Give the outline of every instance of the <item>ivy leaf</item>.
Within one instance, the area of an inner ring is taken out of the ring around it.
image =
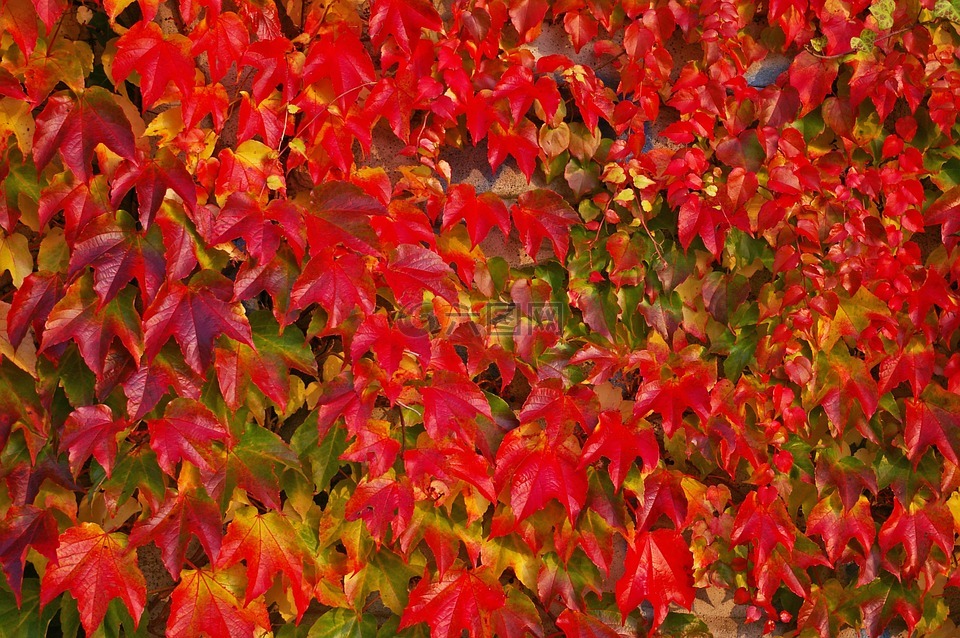
[[[55,305],[48,318],[41,345],[41,351],[71,340],[75,341],[86,364],[99,380],[104,377],[108,356],[115,339],[119,339],[134,361],[139,361],[143,348],[139,316],[135,309],[135,291],[128,287],[106,305],[102,305],[93,288],[92,277],[88,274],[83,276],[68,288],[63,298]]]
[[[796,536],[796,528],[775,488],[771,486],[763,486],[748,494],[738,510],[730,540],[735,545],[753,541],[756,545],[756,555],[755,564],[764,564],[777,543],[792,551]]]
[[[869,555],[876,535],[876,529],[868,499],[862,495],[850,510],[844,509],[838,495],[834,494],[823,499],[811,510],[807,520],[806,534],[820,536],[824,539],[828,558],[832,564],[836,564],[846,549],[850,540],[858,540],[863,555]]]
[[[451,303],[457,303],[457,293],[452,283],[453,273],[450,268],[437,253],[417,245],[409,244],[400,244],[393,253],[383,275],[402,307],[409,308],[422,302],[423,291],[427,290]]]
[[[510,219],[508,210],[501,199],[492,193],[488,192],[477,195],[473,186],[468,184],[456,184],[449,188],[443,214],[442,230],[447,231],[462,219],[466,224],[472,246],[475,247],[485,239],[493,227],[499,228],[506,239],[510,235]]]
[[[430,385],[421,389],[424,409],[424,426],[431,437],[435,440],[441,440],[451,433],[455,433],[466,441],[472,442],[475,437],[470,435],[475,432],[477,418],[482,416],[492,421],[493,417],[489,403],[476,384],[463,376],[451,373],[438,372],[434,375]]]
[[[238,15],[232,12],[225,12],[215,15],[208,14],[191,34],[192,45],[191,54],[196,57],[202,53],[207,53],[211,78],[212,82],[218,82],[223,78],[234,63],[239,63],[249,44],[249,35],[246,27]]]
[[[357,486],[346,505],[345,520],[351,521],[362,519],[378,545],[383,541],[388,525],[392,527],[395,537],[401,533],[412,517],[414,505],[413,495],[408,485],[403,484],[392,478],[385,476],[368,480],[364,479]]]
[[[50,96],[43,111],[37,116],[33,147],[33,158],[38,170],[43,170],[58,151],[64,163],[79,180],[85,181],[92,177],[91,168],[95,147],[101,143],[125,159],[133,161],[136,155],[135,140],[129,121],[112,94],[100,87],[93,86],[86,89],[77,96],[65,91]]]
[[[366,266],[360,257],[352,253],[342,253],[333,249],[327,249],[311,258],[294,285],[291,295],[291,308],[297,310],[306,309],[311,303],[318,303],[328,314],[330,327],[334,328],[339,326],[357,309],[364,314],[370,314],[374,312],[376,291]]]
[[[608,410],[600,414],[598,423],[585,442],[579,467],[583,468],[599,460],[601,456],[611,461],[607,468],[615,488],[620,488],[628,472],[638,458],[642,459],[644,468],[649,469],[657,466],[660,456],[659,444],[652,428],[640,428],[640,419],[632,419],[628,424],[624,424],[620,410]]]
[[[438,31],[444,28],[440,16],[432,4],[426,0],[374,0],[368,26],[371,40],[375,46],[382,46],[388,36],[392,36],[398,47],[406,54],[410,54],[421,35],[421,29]]]
[[[348,609],[331,609],[322,615],[310,628],[306,638],[365,638],[376,635],[377,623],[373,616],[365,613],[358,613]]]
[[[109,479],[117,453],[117,444],[116,435],[128,427],[129,423],[123,419],[115,419],[111,407],[104,405],[94,405],[92,406],[82,406],[73,411],[64,423],[64,431],[60,443],[60,450],[68,452],[70,468],[75,478],[91,455],[102,465]]]
[[[311,255],[315,255],[339,243],[360,253],[377,256],[379,242],[371,225],[371,217],[387,215],[387,210],[383,204],[354,185],[344,182],[330,181],[325,183],[316,190],[311,208],[305,218],[307,235]]]
[[[929,579],[946,566],[940,559],[930,559],[930,552],[935,545],[942,550],[948,563],[952,554],[955,536],[953,517],[942,503],[931,502],[912,505],[905,509],[898,499],[894,499],[893,511],[880,528],[878,536],[879,546],[882,553],[884,567],[893,574],[899,574],[901,578],[915,578],[922,568]],[[902,545],[904,553],[903,560],[891,555],[891,551],[898,545]]]
[[[18,349],[31,326],[39,337],[51,311],[62,294],[62,281],[59,274],[47,272],[36,272],[28,275],[14,293],[7,319],[7,330],[11,345]]]
[[[239,487],[268,507],[274,509],[280,509],[280,476],[284,469],[291,468],[301,471],[297,457],[286,442],[273,432],[252,423],[243,434],[237,444],[230,449],[226,461],[225,476],[217,475],[209,478],[208,493],[215,493],[214,487],[222,480],[224,484],[223,498],[231,498],[234,487]]]
[[[6,234],[0,232],[0,274],[9,271],[14,287],[19,287],[25,279],[33,270],[33,256],[30,250],[27,238],[19,233]]]
[[[137,547],[152,541],[160,549],[164,565],[173,579],[179,580],[191,534],[197,538],[211,560],[216,560],[221,546],[222,524],[219,508],[206,494],[192,486],[181,484],[181,489],[175,496],[169,491],[150,517],[135,524],[130,535],[130,544]]]
[[[166,36],[155,22],[141,21],[134,24],[117,42],[117,53],[112,66],[112,79],[118,84],[126,79],[135,71],[139,73],[142,96],[142,107],[144,111],[155,104],[163,94],[168,84],[172,82],[177,86],[184,97],[192,93],[194,85],[194,73],[195,65],[190,56],[190,41],[184,36],[177,34]]]
[[[127,413],[134,421],[142,418],[153,409],[171,387],[177,396],[196,400],[200,398],[201,377],[186,365],[175,346],[164,348],[150,361],[142,365],[123,382],[123,391],[127,398]]]
[[[596,618],[591,614],[572,609],[565,609],[556,620],[557,627],[563,631],[566,638],[623,638],[623,634],[616,631]]]
[[[162,418],[148,421],[147,425],[150,435],[150,446],[157,454],[158,461],[162,469],[170,476],[176,476],[174,471],[177,463],[184,459],[189,461],[202,470],[209,472],[215,469],[210,460],[214,453],[213,442],[229,444],[232,440],[232,435],[223,423],[204,405],[192,399],[177,398],[167,404]]]
[[[58,541],[57,522],[51,510],[43,510],[32,505],[13,506],[8,509],[0,525],[0,563],[19,607],[22,602],[23,573],[27,552],[31,547],[50,560],[55,560]]]
[[[925,451],[934,445],[941,454],[955,464],[960,463],[958,455],[960,451],[960,396],[942,389],[938,384],[929,384],[918,399],[905,399],[906,410],[904,440],[908,457],[916,468]]]
[[[536,259],[543,239],[549,239],[555,254],[560,261],[564,261],[568,250],[570,227],[579,222],[579,217],[565,200],[558,194],[552,191],[538,189],[522,193],[511,210],[514,223],[518,231],[525,250],[532,259]]]
[[[227,406],[232,410],[236,410],[245,402],[247,388],[251,380],[268,397],[284,410],[287,406],[289,395],[289,381],[290,371],[295,369],[313,376],[317,375],[316,361],[300,330],[295,326],[289,327],[280,335],[278,326],[268,311],[258,311],[248,316],[256,349],[235,341],[215,348],[215,365],[217,377]]]
[[[82,523],[68,529],[60,535],[56,558],[48,565],[43,577],[41,588],[41,606],[45,606],[62,593],[68,590],[77,600],[83,627],[89,636],[100,626],[106,613],[109,602],[115,598],[121,598],[137,627],[146,603],[146,582],[136,563],[136,555],[127,549],[127,537],[119,533],[107,533],[96,523]]]
[[[690,610],[695,596],[692,577],[693,569],[693,557],[688,546],[678,530],[659,529],[653,531],[640,533],[628,548],[624,574],[616,583],[617,604],[624,618],[646,600],[652,604],[654,609],[653,629],[657,627],[665,620],[671,602]]]
[[[494,482],[500,492],[509,487],[510,505],[518,522],[544,508],[551,499],[557,499],[566,509],[571,523],[575,521],[586,500],[587,484],[585,473],[578,470],[580,450],[574,437],[569,437],[557,442],[550,441],[541,427],[535,423],[528,423],[508,433],[497,452]]]
[[[437,638],[459,638],[465,630],[471,637],[491,635],[491,614],[505,605],[506,597],[500,584],[488,583],[483,577],[483,571],[479,569],[479,573],[474,571],[448,571],[443,578],[434,583],[425,578],[411,591],[409,603],[401,618],[400,630],[424,621],[431,627],[431,636]]]
[[[179,344],[188,365],[199,375],[203,375],[211,363],[214,340],[223,333],[234,340],[254,348],[250,326],[242,306],[238,303],[231,303],[233,292],[231,283],[220,274],[209,271],[201,271],[186,285],[176,281],[168,281],[161,288],[154,301],[145,311],[143,317],[144,343],[144,354],[149,362],[172,336]]]
[[[199,636],[203,634],[210,636],[243,636],[254,635],[258,628],[268,632],[271,627],[266,607],[261,601],[255,600],[247,605],[242,605],[238,598],[245,589],[245,582],[239,566],[228,569],[213,569],[183,570],[179,583],[171,595],[171,607],[166,629],[167,635]]]
[[[227,530],[217,561],[217,567],[221,569],[232,566],[243,560],[246,564],[247,585],[244,606],[248,605],[272,586],[276,575],[281,572],[289,578],[298,613],[297,617],[298,623],[311,602],[313,585],[304,577],[303,566],[308,562],[308,551],[288,518],[276,512],[258,513],[254,507],[244,507],[237,511]]]
[[[342,110],[346,110],[358,101],[362,88],[376,81],[376,75],[373,63],[362,42],[353,31],[344,29],[338,32],[321,34],[319,38],[314,40],[307,54],[303,69],[303,82],[308,85],[324,81],[329,82],[337,99],[338,104]]]
[[[143,229],[148,230],[166,198],[168,189],[172,189],[182,200],[187,209],[193,211],[197,202],[197,192],[193,177],[181,160],[168,149],[163,148],[148,157],[141,158],[138,162],[124,162],[117,169],[110,186],[110,202],[113,207],[119,208],[124,198],[131,188],[136,188],[138,218]]]
[[[790,85],[798,91],[802,107],[799,116],[803,117],[820,105],[832,90],[833,83],[838,74],[839,64],[837,60],[814,56],[807,51],[803,51],[793,59],[788,72]]]

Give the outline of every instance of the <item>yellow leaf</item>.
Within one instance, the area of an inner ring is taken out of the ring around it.
[[[32,152],[32,147],[35,125],[28,102],[7,98],[0,98],[0,132],[5,136],[12,132],[16,137],[18,146],[25,157]]]
[[[4,302],[0,302],[0,354],[2,358],[7,359],[32,376],[37,379],[36,369],[37,357],[35,344],[31,328],[16,350],[8,340],[7,319],[11,304]]]
[[[13,281],[14,287],[19,288],[27,275],[33,271],[33,260],[26,237],[18,233],[0,238],[0,272],[9,271]]]

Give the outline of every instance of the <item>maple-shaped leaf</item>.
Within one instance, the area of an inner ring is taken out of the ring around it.
[[[138,162],[123,162],[117,169],[110,184],[110,202],[115,208],[119,208],[124,198],[131,188],[135,188],[138,206],[138,218],[143,229],[148,230],[167,196],[168,189],[172,189],[180,198],[187,209],[192,211],[197,205],[197,188],[192,177],[181,160],[172,153],[170,149],[164,147],[148,156],[140,158]]]
[[[404,308],[416,307],[422,302],[424,290],[453,303],[457,302],[457,293],[452,283],[453,272],[438,254],[421,246],[412,244],[401,244],[391,255],[383,275],[400,304]]]
[[[312,256],[339,243],[358,252],[375,256],[378,252],[379,241],[371,225],[371,217],[386,215],[388,210],[382,203],[365,192],[357,186],[346,182],[328,181],[316,190],[313,197],[313,204],[305,217],[308,241]]]
[[[232,441],[232,435],[225,425],[204,405],[192,399],[177,398],[166,405],[163,418],[151,420],[147,423],[150,436],[149,444],[156,453],[161,468],[170,476],[175,476],[175,465],[184,459],[189,461],[202,470],[209,472],[215,469],[210,460],[215,454],[213,443],[218,442],[227,444]]]
[[[135,291],[128,287],[106,305],[102,305],[93,288],[93,278],[86,274],[69,287],[64,296],[54,307],[47,320],[42,340],[41,351],[71,340],[75,341],[86,364],[94,372],[98,379],[102,378],[109,362],[108,357],[115,338],[121,342],[135,362],[139,360],[143,350],[139,316],[135,308]]]
[[[505,605],[506,597],[501,586],[484,578],[485,571],[472,571],[448,571],[443,578],[435,582],[425,578],[411,591],[409,603],[403,613],[400,623],[401,629],[423,622],[431,627],[431,636],[437,638],[459,638],[465,630],[471,638],[492,635],[491,614]]]
[[[545,17],[551,5],[545,0],[511,0],[509,14],[511,21],[524,43],[530,42],[539,36]]]
[[[81,523],[77,526],[69,528],[60,535],[56,558],[49,563],[43,577],[41,587],[41,606],[45,606],[62,593],[68,591],[77,601],[84,630],[90,635],[99,627],[107,612],[108,603],[115,598],[121,598],[137,627],[146,603],[146,585],[144,577],[137,565],[136,554],[128,549],[126,535],[119,533],[107,533],[96,523]]]
[[[70,279],[90,265],[94,272],[94,289],[103,304],[109,303],[134,277],[139,281],[142,297],[147,300],[153,299],[164,279],[165,273],[165,262],[160,249],[148,242],[144,236],[136,230],[134,221],[125,211],[118,211],[116,215],[101,215],[83,226],[71,246],[68,275]]]
[[[580,463],[581,468],[598,461],[600,457],[607,458],[610,462],[607,468],[615,488],[619,490],[629,470],[639,457],[643,460],[644,469],[649,469],[657,466],[660,456],[659,445],[652,427],[641,427],[641,420],[633,418],[628,424],[624,424],[621,412],[617,410],[608,410],[600,414],[598,423],[585,442]]]
[[[834,488],[837,492],[845,509],[851,509],[866,489],[876,496],[878,490],[877,477],[874,469],[855,456],[839,455],[834,449],[826,448],[818,453],[816,461],[815,476],[815,483],[821,495],[829,488]]]
[[[176,348],[173,344],[163,349],[150,361],[143,364],[123,382],[123,391],[127,398],[127,413],[133,421],[140,419],[153,409],[171,387],[177,396],[196,400],[200,398],[202,379],[186,365]]]
[[[431,437],[436,440],[440,440],[452,433],[467,441],[473,442],[476,428],[475,422],[478,417],[482,416],[492,421],[493,415],[489,403],[476,384],[463,376],[451,373],[437,372],[433,377],[429,385],[421,389],[424,409],[424,426]]]
[[[368,351],[373,352],[380,366],[388,377],[392,377],[400,367],[401,362],[407,351],[411,352],[419,358],[420,363],[424,368],[429,364],[431,355],[429,338],[425,332],[410,326],[399,326],[390,322],[384,314],[378,313],[367,316],[357,329],[350,344],[350,356],[355,366]]]
[[[94,86],[77,95],[64,91],[50,96],[44,109],[37,117],[33,146],[33,158],[38,170],[42,170],[59,150],[65,166],[81,181],[85,181],[92,176],[91,166],[95,148],[98,144],[102,144],[127,160],[134,160],[136,155],[135,141],[129,120],[111,94],[103,88]]]
[[[888,574],[881,573],[880,577],[857,589],[854,601],[860,606],[863,616],[863,633],[871,638],[879,638],[884,635],[888,635],[887,628],[895,619],[902,620],[907,626],[908,633],[912,633],[923,616],[922,589],[913,583],[901,582],[895,577]]]
[[[585,472],[579,469],[580,449],[575,437],[569,436],[555,442],[550,441],[544,431],[538,424],[530,423],[521,426],[508,433],[498,449],[494,479],[497,489],[501,492],[509,487],[510,505],[518,522],[544,508],[551,499],[555,499],[563,505],[571,522],[575,521],[586,500],[587,484]]]
[[[953,517],[946,506],[938,502],[913,503],[906,509],[898,499],[894,499],[893,511],[880,528],[878,536],[878,542],[882,555],[883,566],[892,573],[908,579],[916,577],[922,569],[927,577],[931,578],[947,565],[941,560],[930,555],[934,546],[940,548],[949,563],[953,551],[955,534]],[[898,556],[892,556],[892,549],[902,544],[904,555],[902,559]]]
[[[813,55],[807,51],[803,51],[793,59],[788,72],[790,85],[794,87],[799,94],[802,107],[799,116],[803,117],[822,103],[824,99],[832,90],[832,85],[838,74],[839,64],[837,60]]]
[[[527,66],[511,66],[500,78],[493,92],[493,97],[497,99],[505,99],[509,102],[511,114],[514,122],[519,122],[533,105],[535,101],[539,101],[545,112],[548,121],[553,118],[561,101],[561,97],[555,81],[552,77],[543,76],[535,81],[532,71]]]
[[[275,37],[254,42],[247,49],[240,64],[258,69],[254,76],[251,93],[255,102],[260,104],[277,89],[277,85],[282,86],[282,96],[285,101],[290,101],[300,91],[301,75],[290,65],[290,58],[293,54],[293,45],[287,38]]]
[[[439,13],[428,0],[374,0],[369,21],[369,31],[372,43],[377,46],[382,46],[388,36],[393,36],[393,40],[403,52],[409,54],[421,36],[421,29],[440,31],[443,26]]]
[[[849,511],[844,509],[838,495],[834,494],[820,501],[811,511],[807,518],[806,532],[808,536],[820,536],[824,539],[828,558],[832,564],[838,563],[850,540],[857,540],[862,554],[868,555],[871,550],[876,533],[876,528],[868,499],[863,495]]]
[[[960,396],[942,389],[938,384],[929,384],[918,399],[905,399],[906,407],[904,441],[908,457],[916,467],[928,447],[935,446],[941,454],[955,464],[960,463],[958,455],[960,451]]]
[[[683,476],[680,472],[659,468],[642,479],[642,493],[638,493],[636,497],[638,501],[635,511],[636,530],[646,530],[655,526],[663,515],[669,518],[677,529],[682,529],[687,516],[688,502],[685,492],[681,484]]]
[[[170,636],[253,636],[259,630],[269,632],[271,625],[266,607],[262,601],[255,600],[245,606],[239,601],[246,584],[241,568],[213,569],[183,570],[179,583],[171,594],[170,614],[165,633]]]
[[[590,614],[573,609],[566,609],[557,617],[556,626],[563,631],[566,638],[624,638],[624,635]]]
[[[7,318],[7,331],[12,347],[18,348],[32,325],[35,334],[39,337],[50,313],[62,294],[62,280],[59,274],[46,271],[30,273],[15,292]]]
[[[188,365],[199,375],[203,375],[211,363],[214,341],[221,333],[247,346],[254,347],[249,323],[241,304],[232,302],[233,288],[231,282],[217,272],[201,271],[192,277],[188,285],[175,281],[168,281],[161,288],[154,301],[143,314],[144,354],[147,361],[151,360],[171,337],[178,343]]]
[[[110,477],[117,452],[117,444],[116,435],[128,427],[129,423],[124,419],[116,419],[110,407],[105,405],[80,406],[70,414],[64,425],[64,431],[60,443],[60,450],[68,452],[70,468],[74,476],[78,475],[80,470],[92,454],[103,467],[106,475]]]
[[[565,260],[569,244],[570,227],[579,222],[580,218],[568,203],[559,194],[548,190],[538,189],[522,193],[511,210],[514,223],[518,231],[525,250],[532,259],[536,259],[543,239],[548,239],[553,247],[555,256],[561,261]]]
[[[486,238],[492,228],[498,227],[506,239],[510,235],[510,218],[509,213],[501,198],[490,192],[477,195],[474,186],[467,184],[457,184],[449,187],[443,215],[442,230],[447,231],[462,219],[466,224],[472,246],[476,246]]]
[[[879,394],[883,394],[905,381],[909,383],[913,391],[914,397],[919,397],[931,380],[934,371],[935,355],[932,345],[919,338],[915,338],[880,363],[879,372]]]
[[[49,560],[55,560],[58,541],[57,522],[51,510],[44,510],[32,505],[14,505],[8,509],[4,517],[0,522],[0,564],[19,607],[21,602],[24,565],[28,550],[33,548]]]
[[[299,272],[296,258],[286,246],[281,245],[280,249],[271,261],[261,264],[251,260],[245,261],[241,266],[234,281],[234,301],[240,301],[254,299],[262,292],[266,292],[272,300],[272,310],[274,317],[281,326],[286,326],[300,315],[291,306],[291,297]]]
[[[124,81],[135,71],[139,73],[142,96],[142,109],[146,110],[155,104],[163,94],[171,81],[176,85],[183,97],[193,92],[195,64],[190,55],[190,41],[184,36],[177,34],[166,36],[155,22],[141,21],[134,24],[117,42],[117,52],[111,71],[113,81],[117,84]]]
[[[775,488],[771,486],[763,486],[749,493],[738,509],[730,540],[735,545],[752,541],[756,545],[755,564],[763,564],[777,543],[792,551],[795,542],[797,531],[792,519],[787,512],[784,504]]]
[[[235,488],[240,488],[269,508],[280,509],[280,476],[289,468],[301,473],[301,467],[297,456],[286,442],[272,431],[254,424],[250,424],[237,443],[228,450],[224,471],[204,478],[208,493],[219,496],[222,504],[231,497]]]
[[[309,552],[290,519],[276,512],[261,514],[254,507],[245,507],[238,510],[227,529],[216,566],[221,569],[232,566],[243,560],[246,564],[247,586],[244,602],[245,606],[269,589],[273,584],[276,575],[282,572],[289,579],[297,609],[299,622],[311,601],[313,585],[304,576],[303,567],[308,561]]]
[[[6,0],[3,4],[0,13],[0,26],[4,32],[10,34],[25,58],[29,58],[33,52],[38,40],[39,31],[37,21],[38,14],[30,0]]]
[[[249,44],[249,35],[246,27],[238,15],[232,12],[224,12],[214,17],[207,15],[190,35],[192,42],[191,55],[196,56],[207,52],[211,81],[218,82],[225,76],[233,64],[239,64]]]
[[[513,157],[521,171],[529,182],[533,174],[540,151],[537,128],[528,118],[525,117],[510,126],[502,125],[494,120],[488,131],[488,162],[492,170],[496,171],[508,156]],[[554,195],[553,191],[546,191]]]
[[[352,30],[344,29],[337,32],[325,32],[315,39],[307,53],[303,68],[303,83],[313,84],[323,81],[329,82],[340,107],[344,111],[358,102],[362,88],[372,84],[376,79],[374,65],[361,40]]]
[[[339,457],[343,460],[367,463],[369,476],[374,479],[384,474],[392,467],[401,448],[401,443],[395,439],[390,422],[376,419],[369,419],[358,432],[355,439],[343,452]]]
[[[392,527],[395,537],[404,530],[412,516],[414,507],[413,494],[408,484],[399,482],[387,476],[367,480],[363,479],[358,485],[346,505],[345,516],[347,521],[362,519],[378,545],[382,543],[388,527]]]
[[[308,634],[309,638],[363,638],[377,635],[377,620],[367,613],[358,613],[350,609],[334,608],[322,614],[311,627]]]
[[[150,517],[135,523],[130,535],[130,542],[135,548],[153,541],[160,550],[164,565],[173,579],[179,580],[192,534],[197,538],[211,560],[215,560],[219,553],[222,537],[222,522],[219,508],[198,486],[185,484],[181,475],[180,490],[176,495],[169,491]]]
[[[362,258],[352,253],[341,253],[332,249],[324,250],[312,257],[298,278],[291,293],[291,309],[304,310],[312,303],[317,303],[327,312],[331,329],[339,327],[356,309],[366,315],[374,312],[376,291],[374,283]]]
[[[690,610],[695,596],[693,585],[693,557],[688,546],[678,530],[659,529],[648,532],[639,533],[627,549],[624,574],[616,583],[617,604],[624,618],[645,600],[650,602],[654,609],[653,628],[657,627],[663,623],[672,602]]]
[[[231,410],[236,410],[245,402],[247,389],[251,380],[268,397],[284,409],[289,399],[289,372],[294,369],[316,376],[317,372],[315,359],[301,331],[295,326],[289,327],[280,335],[278,326],[268,311],[257,311],[248,317],[250,323],[255,349],[234,340],[215,347],[215,363],[217,377],[226,403]]]

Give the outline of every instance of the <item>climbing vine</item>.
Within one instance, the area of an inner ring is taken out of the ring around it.
[[[0,636],[135,636],[552,636],[703,635],[708,629],[692,610],[699,591],[724,588],[764,630],[828,638],[851,626],[873,637],[902,626],[919,636],[955,635],[960,517],[960,153],[958,147],[960,4],[957,0],[369,0],[1,0],[0,7],[0,442]],[[511,193],[465,177],[460,162],[478,148],[488,175],[521,174],[526,187]]]

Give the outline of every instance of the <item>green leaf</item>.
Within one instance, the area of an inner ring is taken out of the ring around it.
[[[317,492],[326,491],[332,478],[338,473],[342,464],[339,457],[347,449],[346,428],[340,427],[333,427],[329,429],[323,440],[318,442],[318,435],[317,412],[313,411],[299,427],[291,439],[291,447],[301,460],[308,463],[315,488]]]
[[[22,605],[18,610],[15,596],[9,589],[5,579],[0,580],[0,616],[3,620],[0,624],[0,638],[44,638],[47,634],[48,627],[52,619],[57,614],[57,605],[49,605],[41,611],[39,601],[40,584],[37,578],[25,578],[22,584]]]
[[[372,615],[360,613],[346,609],[334,609],[322,615],[312,626],[307,634],[307,638],[365,638],[376,635],[377,625]]]

